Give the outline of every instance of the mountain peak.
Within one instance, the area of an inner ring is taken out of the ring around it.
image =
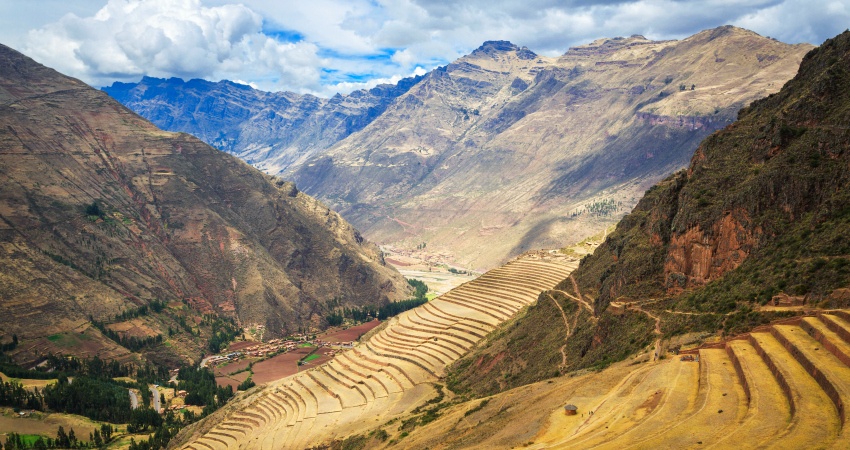
[[[510,41],[500,40],[491,40],[489,41],[485,41],[482,45],[472,52],[472,56],[485,56],[493,57],[499,54],[514,52],[521,59],[532,59],[538,56],[526,47],[520,47]]]
[[[753,31],[731,25],[724,25],[715,28],[704,30],[686,39],[688,40],[699,41],[712,41],[719,38],[736,36],[739,37],[750,37],[768,39]]]

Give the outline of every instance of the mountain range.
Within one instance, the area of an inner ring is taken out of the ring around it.
[[[336,97],[317,110],[301,107],[294,122],[311,124],[285,130],[278,147],[276,134],[245,136],[239,148],[229,149],[257,166],[295,181],[299,188],[329,204],[375,241],[411,249],[427,244],[427,250],[463,267],[488,268],[529,249],[558,247],[582,239],[616,222],[652,184],[685,165],[698,143],[710,133],[732,122],[740,108],[779,89],[794,73],[809,45],[789,45],[728,25],[699,33],[682,41],[652,41],[639,36],[605,39],[571,49],[559,57],[545,57],[506,41],[488,41],[472,53],[419,79],[406,80],[393,89],[386,86],[379,114],[362,114],[363,109],[351,109],[363,127],[335,135],[341,140],[317,139],[319,129],[337,130],[339,104],[375,104],[376,93],[364,91]],[[228,110],[261,109],[263,104],[236,106],[238,96],[219,92],[252,92],[248,88],[218,83],[219,88],[203,91],[200,82],[169,82],[147,79],[136,85],[115,85],[107,90],[131,108],[165,125],[179,122],[178,130],[206,135],[204,130],[188,125],[210,116],[221,117],[224,104]],[[272,130],[279,119],[260,120],[255,114],[243,122],[247,126]],[[274,147],[290,149],[261,156],[249,149]],[[302,133],[304,140],[293,139],[289,133]]]

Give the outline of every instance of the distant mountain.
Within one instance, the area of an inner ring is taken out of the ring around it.
[[[461,264],[485,268],[529,249],[558,247],[595,233],[614,223],[635,204],[645,189],[686,164],[700,140],[734,120],[738,109],[779,89],[795,72],[809,45],[789,45],[729,26],[702,32],[681,41],[651,41],[639,36],[601,40],[571,49],[559,58],[544,57],[505,41],[489,42],[452,64],[429,73],[368,126],[303,164],[291,176],[301,189],[324,200],[373,239],[412,248],[424,241],[431,252],[451,254]]]
[[[738,121],[706,139],[698,148],[686,170],[678,172],[650,189],[632,212],[623,219],[592,256],[585,258],[572,277],[559,285],[559,292],[542,293],[537,303],[497,338],[459,362],[451,376],[454,388],[483,395],[580,368],[603,366],[632,354],[656,338],[677,336],[692,332],[737,334],[786,314],[760,308],[770,302],[799,302],[810,308],[850,307],[850,171],[850,144],[847,137],[850,114],[850,32],[845,32],[804,56],[799,73],[778,92],[741,110]],[[562,304],[566,314],[581,314],[576,329],[566,330],[554,302]],[[576,298],[592,305],[593,313],[582,311]],[[517,345],[530,340],[538,344],[532,347]]]
[[[8,47],[0,46],[0,267],[0,334],[6,343],[13,333],[22,339],[18,357],[25,359],[49,352],[107,356],[99,350],[116,347],[91,326],[90,320],[110,323],[121,313],[135,310],[156,300],[168,304],[160,314],[127,325],[144,337],[178,330],[170,345],[159,346],[166,352],[184,352],[177,340],[194,340],[198,329],[209,332],[210,316],[235,318],[240,326],[264,326],[267,337],[323,326],[329,300],[351,305],[378,304],[409,297],[410,289],[404,278],[384,263],[381,253],[335,212],[281,180],[265,175],[234,157],[221,152],[188,135],[163,132],[101,92],[40,65]],[[184,357],[195,359],[207,344],[196,342]]]
[[[266,172],[274,174],[285,172],[291,167],[324,150],[367,125],[384,111],[390,103],[418,82],[422,77],[406,78],[393,85],[386,84],[367,90],[360,90],[344,96],[338,94],[329,99],[286,92],[269,93],[228,81],[214,83],[198,79],[186,81],[177,78],[163,79],[145,77],[138,83],[116,83],[102,90],[163,129],[189,133],[220,149],[238,156]]]

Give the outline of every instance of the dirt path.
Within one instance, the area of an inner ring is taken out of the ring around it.
[[[567,292],[560,290],[554,289],[549,290],[553,292],[558,292],[579,303],[583,307],[590,313],[593,320],[596,320],[596,315],[595,317],[593,306],[587,301],[580,297],[577,297]],[[580,290],[579,292],[576,284],[575,286],[575,281],[573,280],[574,285],[577,293],[578,291],[581,297]]]
[[[559,348],[562,358],[562,362],[560,368],[566,367],[567,363],[567,359],[565,351],[566,343],[572,333],[572,329],[569,322],[567,317],[563,309],[556,299],[552,295],[547,292],[547,295],[552,301],[559,310],[564,322],[565,330],[565,344]]]
[[[640,305],[635,305],[632,309],[640,312],[646,315],[651,318],[655,321],[654,333],[657,337],[655,343],[654,356],[654,360],[658,359],[661,346],[661,338],[662,334],[661,329],[661,318],[643,309]]]
[[[584,299],[583,295],[580,290],[577,282],[571,273],[569,277],[572,284],[575,292],[577,296],[577,300],[579,301],[587,307],[591,314],[591,316],[595,318],[596,316],[593,306],[588,302]]]

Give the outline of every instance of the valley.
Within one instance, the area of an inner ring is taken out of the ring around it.
[[[788,45],[740,28],[725,25],[679,40],[654,41],[641,36],[611,37],[577,46],[556,57],[537,55],[533,50],[505,41],[487,41],[471,53],[415,79],[335,97],[326,102],[297,100],[275,103],[268,99],[295,94],[271,94],[225,83],[145,79],[137,84],[117,84],[104,89],[121,102],[165,129],[193,133],[212,145],[237,155],[266,172],[294,181],[299,189],[322,200],[377,244],[413,251],[425,243],[428,251],[453,266],[483,272],[529,250],[568,246],[615,224],[637,203],[646,189],[686,164],[702,139],[733,122],[740,107],[779,90],[794,74],[809,45]],[[355,125],[341,132],[339,114]],[[222,142],[220,136],[236,134],[238,139]],[[379,97],[381,106],[363,110]]]
[[[281,449],[814,448],[850,448],[850,240],[850,30],[817,46],[786,44],[734,26],[721,26],[678,40],[651,40],[639,35],[600,39],[548,57],[507,41],[487,41],[469,54],[427,73],[326,99],[309,94],[269,93],[235,82],[151,78],[96,90],[0,44],[0,434],[7,450],[70,448],[230,450]]]

